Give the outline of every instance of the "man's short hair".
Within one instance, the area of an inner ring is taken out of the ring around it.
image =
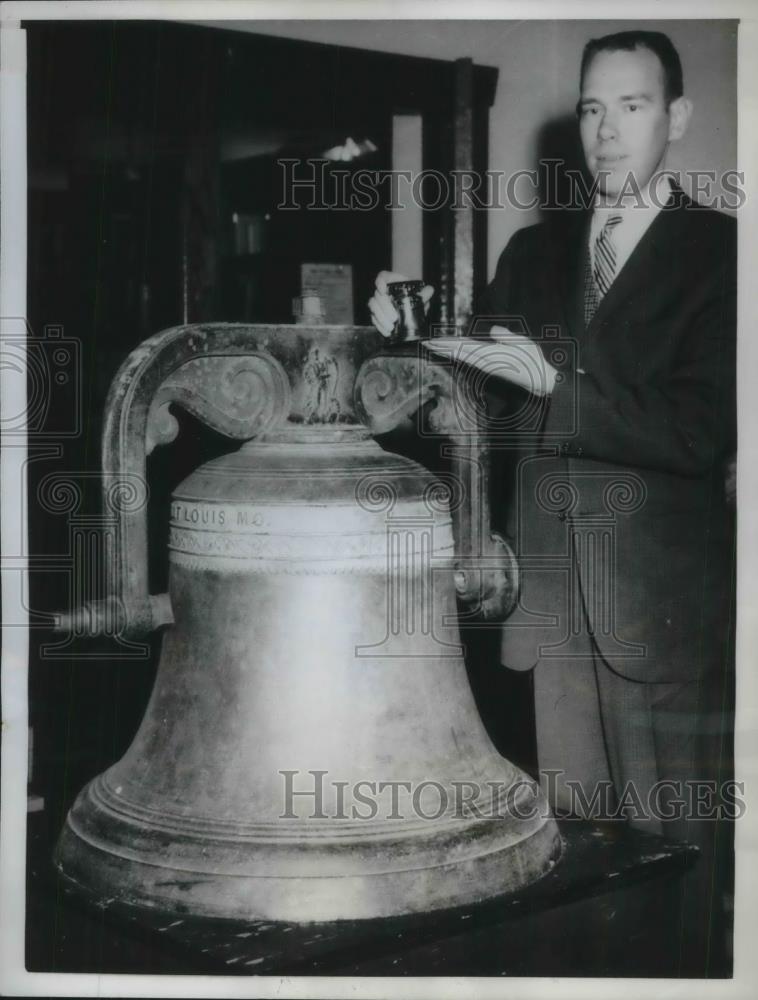
[[[664,75],[664,96],[667,107],[674,100],[683,95],[683,75],[680,57],[669,37],[665,33],[654,31],[632,30],[608,35],[588,41],[583,51],[580,74],[580,88],[583,84],[586,71],[592,59],[601,51],[633,51],[638,48],[645,48],[653,52],[658,58],[662,66]]]

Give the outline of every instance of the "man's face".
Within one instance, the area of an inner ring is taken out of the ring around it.
[[[593,176],[599,178],[599,190],[609,196],[615,196],[624,189],[631,194],[631,184],[626,178],[631,174],[638,189],[642,190],[661,164],[672,132],[671,117],[664,98],[664,72],[658,57],[645,47],[630,51],[601,51],[594,56],[585,72],[580,100],[580,133],[587,165]]]

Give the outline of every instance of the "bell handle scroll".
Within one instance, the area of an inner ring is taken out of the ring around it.
[[[459,600],[466,607],[462,620],[468,622],[503,622],[515,605],[518,591],[518,566],[514,553],[504,538],[493,531],[489,495],[489,454],[486,438],[486,397],[481,391],[481,379],[466,366],[420,356],[386,353],[370,359],[361,367],[356,382],[357,409],[367,427],[375,434],[390,432],[431,401],[433,405],[429,414],[429,426],[433,432],[450,439],[446,452],[452,463],[452,474],[462,490],[463,501],[451,508],[457,556],[454,580]]]
[[[282,366],[269,354],[256,350],[243,355],[211,355],[186,361],[162,382],[150,405],[146,435],[146,450],[149,455],[157,446],[169,443],[176,438],[179,428],[178,422],[169,407],[177,405],[219,433],[233,439],[247,441],[269,429],[288,414],[290,406],[289,380]]]
[[[160,332],[139,345],[126,359],[112,381],[106,403],[102,441],[103,507],[115,514],[116,526],[111,547],[113,592],[103,600],[93,601],[60,616],[57,631],[75,631],[78,635],[118,634],[126,638],[140,637],[174,621],[169,594],[150,594],[148,579],[148,549],[146,456],[157,446],[172,441],[178,433],[178,423],[169,408],[175,402],[224,434],[245,440],[256,436],[288,416],[290,404],[289,381],[280,363],[266,349],[267,329],[223,324],[177,326]],[[219,405],[206,387],[198,389],[198,374],[213,372],[223,379],[224,372],[238,373],[253,368],[263,384],[268,373],[270,392],[265,406],[240,407]],[[119,483],[136,483],[143,483],[143,502],[114,502]]]

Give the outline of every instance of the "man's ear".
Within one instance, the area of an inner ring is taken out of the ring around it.
[[[692,114],[692,102],[687,98],[682,96],[670,102],[669,109],[669,127],[668,140],[672,141],[680,139],[686,131]]]

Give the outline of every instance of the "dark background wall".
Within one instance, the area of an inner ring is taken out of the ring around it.
[[[611,18],[604,20],[466,20],[463,6],[460,19],[417,21],[291,21],[223,22],[229,27],[293,38],[303,38],[403,54],[441,58],[470,57],[477,63],[498,68],[498,85],[489,125],[490,168],[510,173],[535,167],[552,130],[566,136],[566,124],[573,126],[573,111],[578,96],[580,56],[587,40],[609,33],[636,28],[651,28],[668,33],[678,50],[683,64],[685,90],[696,108],[688,134],[671,148],[670,165],[673,169],[714,170],[719,174],[737,166],[737,20],[638,20]],[[501,249],[515,230],[538,221],[538,211],[503,209],[489,214],[487,274],[492,277]],[[548,143],[555,153],[555,140]]]

